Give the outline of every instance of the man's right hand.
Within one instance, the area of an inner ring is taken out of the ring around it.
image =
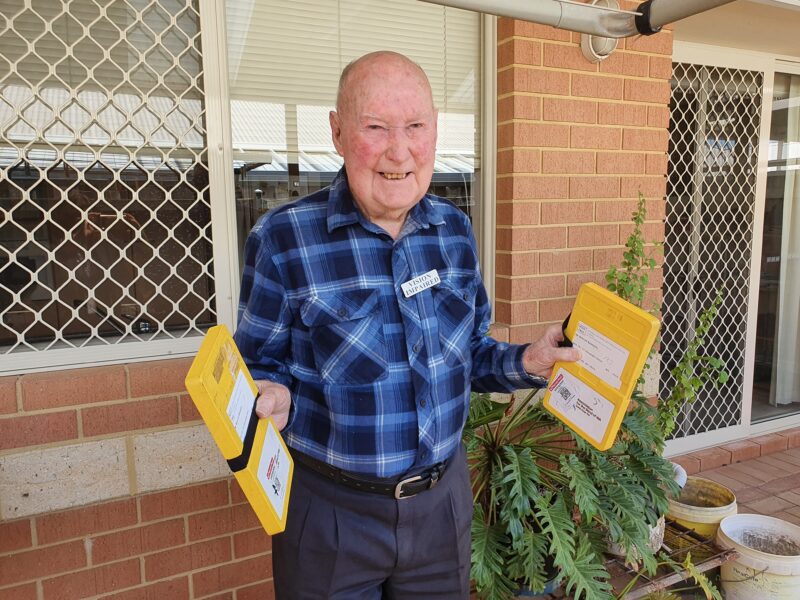
[[[286,386],[267,380],[255,380],[259,393],[256,404],[256,413],[259,418],[267,418],[272,417],[277,428],[281,430],[287,425],[291,404],[290,391]]]

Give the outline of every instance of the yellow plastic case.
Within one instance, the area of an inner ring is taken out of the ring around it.
[[[660,324],[658,319],[594,283],[585,283],[580,288],[564,334],[583,354],[581,361],[574,363],[556,362],[543,401],[546,408],[597,449],[604,451],[612,446],[626,412],[632,394],[658,332]]]
[[[257,388],[226,325],[218,325],[209,329],[185,379],[186,388],[223,456],[229,463],[234,475],[265,530],[271,535],[282,532],[285,527],[293,469],[293,461],[272,419],[258,419],[254,411]]]

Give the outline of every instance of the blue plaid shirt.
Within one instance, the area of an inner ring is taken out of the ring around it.
[[[289,387],[293,405],[283,434],[288,446],[347,471],[388,478],[447,459],[458,446],[468,410],[470,387],[477,391],[507,391],[538,385],[522,368],[523,346],[499,343],[486,335],[490,324],[490,305],[480,276],[476,246],[468,217],[446,200],[427,194],[410,212],[397,241],[365,218],[353,203],[343,170],[329,187],[270,212],[261,218],[247,239],[236,342],[255,379],[269,379]],[[435,268],[441,282],[406,299],[400,285]]]

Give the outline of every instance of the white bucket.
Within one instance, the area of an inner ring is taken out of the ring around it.
[[[734,548],[739,554],[737,559],[724,563],[721,567],[721,581],[726,600],[782,599],[787,600],[798,600],[800,596],[800,527],[773,517],[751,514],[740,514],[723,518],[717,533],[717,544],[723,548]]]

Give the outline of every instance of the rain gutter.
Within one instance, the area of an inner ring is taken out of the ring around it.
[[[651,35],[661,30],[662,26],[734,1],[730,0],[648,0],[639,5],[635,12],[566,0],[421,0],[431,3],[478,12],[524,20],[591,35],[612,38],[622,38],[637,35]]]

